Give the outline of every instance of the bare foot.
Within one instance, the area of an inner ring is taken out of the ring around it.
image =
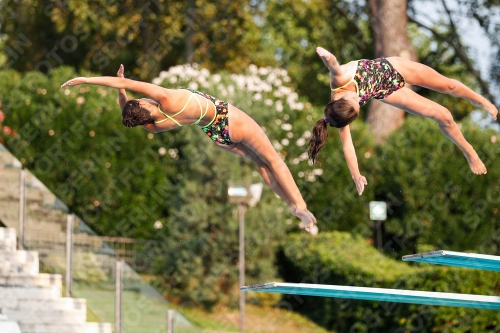
[[[495,120],[497,120],[498,112],[498,108],[497,110],[496,106],[491,103],[488,103],[490,104],[486,107],[484,107],[487,111],[492,117]]]
[[[487,100],[483,103],[473,102],[471,102],[474,106],[483,108],[491,115],[494,120],[497,120],[498,112],[498,110],[496,106]]]
[[[472,172],[475,174],[486,174],[487,170],[484,164],[476,153],[474,152],[475,153],[471,156],[467,155],[469,154],[464,154],[467,159],[468,162]]]

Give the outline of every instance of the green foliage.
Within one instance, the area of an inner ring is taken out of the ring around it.
[[[328,279],[337,279],[343,277],[348,277],[341,284],[348,284],[364,283],[376,285],[382,276],[384,281],[393,281],[402,274],[413,273],[414,270],[407,265],[400,264],[383,256],[361,236],[342,232],[325,232],[311,239],[301,235],[291,235],[283,247],[283,253],[285,257],[293,262],[297,262],[301,269],[310,273],[315,272],[316,276],[306,275],[310,278],[314,279],[316,283],[322,283]],[[304,277],[297,276],[293,281],[304,283]],[[322,267],[322,271],[316,271],[317,267]]]
[[[179,190],[174,192],[176,201],[171,203],[172,212],[169,220],[170,232],[168,239],[159,243],[156,271],[164,277],[170,295],[193,299],[212,306],[228,294],[237,278],[237,271],[233,268],[237,260],[237,219],[234,208],[226,203],[225,181],[242,179],[254,182],[258,180],[257,170],[247,162],[221,151],[212,145],[200,147],[192,134],[200,131],[186,131],[184,137],[188,143],[181,149],[183,162],[182,177],[175,185]],[[304,195],[309,184],[319,183],[319,178],[311,172],[302,172],[307,166],[307,156],[304,156],[305,145],[313,123],[311,112],[318,113],[310,104],[300,101],[297,94],[286,84],[291,80],[283,70],[250,66],[244,75],[209,75],[208,71],[180,65],[162,73],[154,82],[167,86],[174,83],[211,93],[230,102],[246,112],[262,125],[271,142],[280,154],[294,165],[291,172],[299,179],[306,177],[300,187]],[[277,274],[273,260],[276,249],[296,221],[292,219],[285,204],[277,199],[272,191],[265,188],[262,199],[256,207],[248,210],[245,220],[246,230],[246,250],[248,283],[271,279]],[[201,281],[197,276],[205,276]],[[205,190],[199,194],[201,188]]]
[[[366,213],[366,206],[373,197],[373,188],[370,182],[363,195],[359,197],[344,158],[341,141],[337,129],[329,128],[329,137],[319,156],[318,163],[312,167],[306,167],[306,162],[296,164],[295,156],[299,157],[304,154],[305,147],[299,150],[290,147],[287,151],[291,156],[289,166],[294,174],[299,176],[297,182],[311,211],[315,213],[318,220],[318,226],[322,231],[333,230],[352,231],[364,234],[369,233],[367,226],[370,222]],[[368,179],[372,179],[371,160],[375,149],[372,136],[364,123],[357,121],[350,125],[354,146],[356,150],[360,170]],[[321,113],[316,110],[312,113],[314,121],[323,117]],[[309,125],[307,131],[311,130],[313,126]]]
[[[317,235],[312,243],[307,235],[294,235],[289,237],[289,241],[284,244],[281,262],[284,269],[282,273],[286,280],[295,282],[346,285],[474,294],[487,295],[498,295],[500,273],[425,265],[413,267],[405,263],[395,261],[380,254],[362,238],[345,233],[333,232]],[[328,329],[333,329],[339,332],[410,332],[414,331],[425,332],[497,332],[500,318],[497,311],[379,302],[299,296],[301,297],[283,297],[295,309]]]
[[[72,277],[74,282],[92,285],[98,285],[109,281],[105,270],[101,266],[95,254],[90,252],[76,252],[73,257],[73,268]],[[61,274],[65,274],[66,265],[64,256],[56,255],[48,255],[44,260],[45,267],[50,267],[51,269],[50,273]]]
[[[368,23],[369,7],[357,1],[328,1],[324,0],[312,1],[303,1],[283,0],[281,1],[265,1],[266,6],[263,14],[263,32],[266,37],[264,41],[265,45],[274,50],[278,65],[287,69],[297,87],[297,91],[315,105],[327,104],[329,97],[329,80],[328,71],[320,60],[315,52],[317,46],[325,47],[337,56],[338,60],[343,63],[356,59],[367,58],[373,58],[373,47],[371,39],[371,30]]]
[[[328,72],[315,53],[315,47],[320,45],[332,51],[342,63],[357,59],[374,57],[369,5],[362,1],[337,0],[293,1],[288,0],[252,1],[173,1],[157,0],[144,3],[130,0],[68,1],[26,0],[21,3],[10,1],[0,2],[0,15],[4,37],[0,42],[0,63],[5,68],[13,68],[19,71],[39,70],[45,72],[62,65],[113,75],[121,62],[126,66],[127,76],[150,79],[163,68],[187,62],[195,62],[211,70],[239,73],[252,64],[287,68],[298,92],[316,106],[328,102]],[[474,86],[474,81],[457,55],[446,43],[438,43],[413,25],[410,25],[409,34],[419,53],[419,59],[445,75],[459,79],[470,86]],[[460,6],[480,23],[495,44],[497,34],[492,28],[488,13],[483,12],[481,8],[489,8],[492,12],[499,7],[491,1],[485,1],[479,6],[473,1],[463,1]],[[458,118],[464,117],[472,108],[466,103],[458,103],[445,95],[424,91],[422,93],[452,109]],[[412,4],[419,6],[414,0],[410,5],[409,16],[413,15]],[[439,28],[450,31],[450,26],[443,24]],[[493,60],[493,70],[497,66]]]
[[[256,168],[250,163],[217,148],[202,131],[194,126],[188,126],[166,133],[152,135],[139,128],[127,129],[120,124],[120,118],[116,104],[116,91],[99,87],[80,86],[75,88],[59,89],[61,82],[78,75],[68,68],[62,67],[52,71],[49,77],[33,71],[23,75],[11,71],[0,74],[4,78],[1,98],[7,116],[5,122],[18,130],[19,135],[7,141],[7,145],[20,160],[66,204],[100,234],[150,239],[151,257],[155,262],[156,271],[171,294],[211,305],[227,295],[237,280],[237,219],[234,206],[227,203],[227,180],[261,181]],[[302,129],[312,127],[312,118],[307,120],[308,112],[295,112],[291,107],[304,109],[304,105],[284,82],[289,80],[285,71],[264,69],[261,75],[274,81],[255,88],[268,90],[256,98],[256,91],[238,88],[237,82],[246,79],[225,74],[210,76],[208,71],[187,67],[173,67],[165,83],[175,80],[179,86],[197,84],[203,90],[232,102],[249,113],[271,133],[275,147],[290,131],[279,126],[284,120],[303,121]],[[285,204],[276,198],[273,192],[266,188],[258,206],[249,210],[246,216],[247,234],[247,270],[250,281],[267,279],[277,274],[273,262],[275,250],[281,240],[292,227],[293,220]],[[160,220],[164,226],[161,230],[153,229],[154,222]],[[279,100],[272,95],[281,90]],[[282,90],[272,88],[271,84],[279,85]],[[280,148],[284,156],[287,150]]]
[[[358,120],[351,127],[361,172],[370,182],[362,197],[358,197],[345,162],[336,130],[329,128],[330,137],[315,167],[308,164],[305,147],[315,120],[322,118],[322,106],[329,99],[327,70],[313,51],[318,44],[332,51],[341,62],[373,56],[369,6],[359,1],[150,1],[61,1],[31,0],[0,2],[2,33],[0,63],[6,70],[0,71],[0,140],[66,204],[100,234],[149,239],[151,261],[162,289],[171,296],[211,306],[221,301],[237,304],[237,219],[234,206],[227,204],[226,185],[227,180],[260,181],[256,169],[252,164],[215,147],[201,131],[193,126],[151,136],[140,129],[126,130],[120,123],[115,91],[100,87],[59,88],[61,83],[76,75],[92,75],[85,69],[113,76],[120,63],[125,64],[128,76],[152,79],[160,69],[192,60],[211,70],[245,74],[211,74],[195,67],[174,67],[160,76],[162,86],[190,86],[229,101],[252,116],[263,127],[277,151],[284,157],[311,211],[317,216],[321,236],[297,235],[296,220],[269,188],[265,188],[261,202],[246,213],[247,284],[274,279],[278,274],[287,281],[387,287],[487,294],[496,294],[498,277],[495,273],[432,267],[421,269],[397,263],[386,257],[439,248],[500,254],[499,218],[500,190],[498,168],[498,132],[478,128],[466,120],[473,108],[467,101],[422,89],[419,93],[447,107],[462,124],[465,135],[484,160],[489,171],[486,176],[473,176],[461,152],[440,133],[435,122],[410,116],[402,129],[394,133],[383,146],[376,147],[365,124]],[[498,331],[498,314],[488,311],[305,298],[307,303],[293,307],[325,326],[344,332],[372,331],[471,332]],[[452,48],[433,39],[411,24],[408,31],[423,63],[476,89],[475,81]],[[370,246],[373,222],[368,219],[367,204],[373,199],[389,202],[389,217],[383,226],[384,258]],[[494,1],[466,1],[461,2],[495,41],[499,37],[483,7],[492,12],[498,8]],[[103,282],[104,277],[92,257],[76,261],[88,262],[79,281]],[[250,63],[287,68],[288,74],[276,69],[249,67]],[[275,298],[258,297],[251,300],[266,304],[277,302]],[[493,61],[493,76],[499,77],[497,61]],[[353,234],[324,233],[335,229]],[[153,222],[161,221],[164,227],[156,230]]]
[[[256,168],[251,163],[217,148],[200,129],[191,126],[153,136],[140,129],[126,129],[120,123],[115,91],[100,87],[79,86],[60,90],[60,83],[79,75],[65,66],[52,71],[49,76],[34,72],[22,74],[12,71],[0,71],[1,99],[5,119],[3,124],[17,130],[17,136],[7,138],[7,147],[73,211],[100,234],[149,239],[150,256],[162,287],[169,294],[210,306],[222,300],[235,304],[237,273],[237,219],[234,206],[227,204],[226,185],[227,180],[261,181]],[[394,133],[383,146],[375,147],[365,124],[357,120],[351,127],[361,173],[367,177],[369,184],[363,196],[359,197],[344,160],[337,131],[329,128],[330,138],[320,154],[319,165],[309,166],[305,147],[314,122],[322,116],[322,111],[299,97],[290,86],[291,79],[284,70],[251,66],[244,74],[210,74],[207,70],[189,66],[175,66],[153,81],[166,86],[187,86],[207,92],[230,102],[246,112],[262,125],[271,142],[287,163],[311,211],[317,216],[320,232],[341,230],[371,238],[373,222],[368,219],[367,203],[374,199],[390,202],[389,218],[385,223],[384,239],[385,253],[394,256],[417,251],[419,245],[463,251],[474,249],[484,253],[498,254],[497,218],[499,186],[496,168],[498,133],[466,123],[462,125],[465,134],[484,159],[489,171],[487,176],[472,176],[464,157],[439,131],[434,121],[410,117],[402,129]],[[278,274],[274,261],[277,247],[288,240],[288,234],[300,231],[285,205],[265,186],[262,200],[246,214],[247,283],[270,280]],[[155,220],[162,222],[164,228],[154,229]],[[358,281],[371,278],[363,272]]]
[[[60,83],[76,75],[70,68],[62,67],[51,72],[50,77],[33,71],[22,76],[12,71],[1,72],[2,84],[2,101],[6,118],[5,123],[17,130],[18,135],[8,141],[7,145],[21,162],[35,173],[62,200],[101,233],[149,238],[152,234],[152,224],[163,212],[164,199],[168,194],[170,181],[165,174],[153,168],[155,163],[161,163],[165,158],[158,154],[158,147],[171,139],[164,135],[156,136],[156,140],[150,139],[144,131],[132,130],[127,131],[120,123],[120,113],[109,111],[116,107],[116,92],[110,89],[83,87],[72,89],[59,89]],[[137,224],[147,224],[147,228],[133,229]],[[134,208],[124,203],[134,201]],[[157,185],[151,189],[152,184]]]
[[[209,68],[218,69],[242,70],[251,63],[268,64],[273,61],[272,52],[263,47],[257,24],[254,19],[259,10],[245,1],[197,1],[161,0],[145,2],[130,0],[67,1],[29,0],[20,2],[7,0],[0,3],[0,13],[4,46],[0,60],[6,68],[13,68],[20,71],[38,70],[45,72],[62,65],[91,70],[113,76],[121,62],[128,71],[126,75],[144,79],[153,77],[160,69],[181,63],[195,61]]]
[[[473,75],[468,70],[466,65],[462,63],[454,51],[446,43],[438,43],[418,29],[415,24],[410,24],[408,33],[411,40],[418,53],[418,61],[432,68],[444,76],[458,80],[475,91],[479,91],[477,82]],[[444,94],[420,87],[415,87],[416,91],[423,96],[448,108],[456,120],[461,120],[467,117],[475,108],[467,99],[460,99],[450,95]],[[446,25],[441,29],[447,29]]]
[[[342,61],[372,56],[372,49],[367,17],[368,7],[356,1],[233,1],[199,1],[159,0],[144,3],[130,0],[68,1],[28,0],[21,3],[6,1],[0,3],[0,14],[2,19],[3,45],[0,61],[6,68],[13,68],[19,71],[39,70],[45,72],[62,65],[113,75],[120,63],[124,64],[128,75],[150,80],[160,69],[187,62],[196,62],[211,70],[226,70],[237,73],[242,71],[252,63],[261,66],[279,66],[288,68],[301,93],[320,104],[327,101],[328,93],[322,93],[326,77],[326,70],[315,54],[314,49],[319,45],[332,49]]]
[[[372,181],[375,187],[375,198],[389,203],[388,219],[384,224],[386,232],[384,243],[388,246],[384,249],[395,256],[419,251],[418,244],[432,245],[436,249],[452,249],[458,251],[476,250],[482,253],[499,254],[498,231],[500,226],[498,215],[500,200],[499,170],[495,167],[499,162],[498,132],[481,128],[468,122],[461,123],[463,134],[475,148],[489,170],[486,176],[473,175],[465,158],[459,149],[439,131],[437,124],[430,120],[410,116],[400,130],[392,134],[385,145],[378,147],[371,166],[375,176]]]

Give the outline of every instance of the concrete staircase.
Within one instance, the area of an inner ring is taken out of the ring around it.
[[[38,179],[28,172],[26,176],[26,215],[24,243],[26,248],[36,248],[43,263],[46,256],[53,255],[64,255],[66,244],[66,226],[67,212],[57,207],[57,198]],[[20,164],[14,156],[0,146],[0,220],[7,228],[19,228],[19,192]],[[84,233],[74,233],[73,238],[73,243],[76,248],[97,253],[103,251],[103,241],[101,237]],[[108,264],[114,268],[114,260]],[[80,221],[75,220],[75,229]]]
[[[38,253],[33,251],[16,251],[16,233],[14,228],[0,228],[0,314],[6,316],[10,320],[18,323],[22,333],[112,333],[111,324],[105,323],[86,323],[86,301],[82,299],[65,298],[61,297],[62,291],[62,277],[58,274],[39,274],[39,268]]]
[[[21,333],[19,327],[16,322],[12,321],[11,321],[6,317],[8,316],[2,315],[0,313],[0,332],[5,333]]]

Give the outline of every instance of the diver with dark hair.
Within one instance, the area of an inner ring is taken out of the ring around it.
[[[331,99],[324,109],[324,117],[316,122],[312,132],[312,136],[308,144],[308,152],[311,162],[316,162],[318,155],[328,136],[328,125],[338,128],[347,164],[360,196],[367,182],[365,177],[360,174],[350,131],[349,124],[358,117],[360,108],[367,103],[370,99],[374,98],[410,113],[429,118],[437,122],[442,133],[460,148],[465,156],[473,173],[478,174],[486,174],[487,169],[472,146],[467,142],[448,109],[437,103],[423,97],[406,87],[406,83],[423,87],[439,92],[470,100],[472,104],[486,109],[493,119],[497,118],[498,110],[492,103],[457,80],[447,78],[428,66],[400,57],[392,57],[369,60],[363,59],[340,65],[335,56],[323,48],[318,47],[316,51],[330,71]]]
[[[255,163],[264,181],[289,205],[291,213],[301,219],[302,223],[309,232],[317,221],[312,213],[307,210],[306,204],[288,168],[280,156],[275,150],[262,128],[248,115],[234,106],[213,96],[192,89],[169,89],[153,84],[128,79],[123,76],[123,65],[121,65],[116,77],[80,77],[72,79],[64,83],[61,87],[87,84],[104,86],[118,89],[119,103],[122,110],[122,123],[127,127],[141,126],[150,132],[156,133],[170,130],[187,125],[198,125],[218,147],[243,157]],[[132,99],[128,100],[125,89],[149,96],[149,98]]]

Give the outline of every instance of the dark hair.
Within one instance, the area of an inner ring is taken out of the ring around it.
[[[349,124],[358,117],[358,115],[351,103],[345,99],[341,98],[337,100],[331,100],[326,106],[324,110],[325,117],[316,122],[313,128],[311,138],[308,143],[308,153],[310,161],[314,164],[321,149],[324,145],[328,137],[327,123],[332,127],[341,128]]]
[[[139,102],[136,98],[131,100],[127,101],[122,110],[122,124],[127,127],[131,128],[136,126],[154,123],[154,119],[151,114],[147,109],[141,107]]]

